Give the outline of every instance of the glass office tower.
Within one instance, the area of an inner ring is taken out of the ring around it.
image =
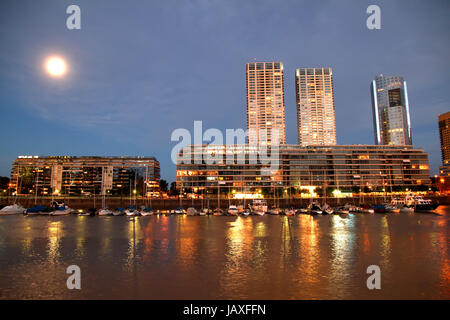
[[[403,78],[404,77],[378,75],[372,82],[371,87],[375,142],[378,145],[411,145],[412,143],[407,86]]]

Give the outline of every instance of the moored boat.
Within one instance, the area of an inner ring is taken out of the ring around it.
[[[26,209],[20,205],[16,204],[11,205],[7,206],[6,206],[1,209],[0,211],[0,215],[11,215],[24,213]]]
[[[98,215],[101,216],[109,216],[113,215],[113,211],[109,210],[110,209],[102,208],[104,209],[100,209],[98,212]]]
[[[127,217],[128,216],[137,216],[139,215],[139,211],[136,210],[134,206],[131,206],[129,207],[124,211]]]
[[[147,206],[148,207],[144,207],[141,211],[141,213],[140,211],[141,216],[147,216],[154,215],[154,211],[151,209],[153,208],[151,208]]]
[[[69,207],[63,203],[60,203],[56,201],[55,200],[52,204],[53,211],[50,212],[49,215],[56,216],[68,215],[69,214],[75,212],[75,210]]]
[[[361,206],[360,209],[361,211],[359,212],[367,214],[368,213],[373,213],[375,212],[374,209],[369,206],[370,205],[365,204]]]
[[[237,206],[233,205],[230,205],[227,211],[228,215],[236,216],[238,214],[238,210]]]
[[[308,213],[312,215],[322,214],[322,210],[318,204],[316,203],[311,203],[308,207]]]
[[[350,213],[348,209],[344,206],[339,206],[341,207],[336,207],[334,210],[334,214],[345,215]]]
[[[243,216],[246,217],[250,215],[250,211],[249,210],[245,210],[239,213]]]
[[[293,208],[289,207],[287,207],[283,212],[284,215],[289,216],[293,216],[297,213],[296,212]]]
[[[39,215],[41,211],[45,210],[46,208],[47,207],[40,205],[36,205],[38,206],[34,206],[31,208],[25,210],[24,215],[32,216]]]
[[[178,215],[187,213],[184,211],[186,210],[184,210],[180,207],[179,207],[174,210],[173,211],[174,214],[178,214]]]
[[[267,212],[268,208],[267,203],[265,200],[261,199],[253,199],[251,205],[250,204],[251,212],[252,214],[262,216]]]
[[[95,216],[95,215],[97,211],[97,209],[95,208],[90,208],[86,210],[81,210],[81,211],[79,210],[78,216]]]
[[[252,211],[252,214],[255,215],[260,216],[264,216],[265,212],[261,210],[256,210]]]
[[[375,213],[380,213],[385,214],[389,212],[390,212],[390,207],[385,204],[377,204],[373,206],[373,208]]]
[[[405,205],[400,208],[400,212],[405,213],[413,213],[414,211],[414,207],[412,206]]]
[[[334,212],[334,211],[327,203],[323,203],[325,204],[321,207],[322,211],[322,214],[326,215],[331,214],[335,213]]]
[[[186,212],[187,215],[189,216],[193,216],[198,215],[198,214],[197,210],[193,207],[189,207]]]
[[[425,199],[421,196],[417,195],[410,200],[405,203],[409,206],[413,206],[415,212],[423,212],[432,211],[436,209],[439,205],[438,203],[433,203],[433,201],[429,199]]]
[[[281,209],[277,208],[272,208],[268,210],[267,213],[267,214],[274,215],[284,214],[284,213]]]
[[[117,209],[113,211],[113,215],[116,216],[120,216],[125,215],[125,213],[123,209],[124,208],[119,207],[117,208],[115,208]]]

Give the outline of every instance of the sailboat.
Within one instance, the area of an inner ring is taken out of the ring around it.
[[[312,215],[322,214],[322,209],[321,209],[319,204],[314,202],[312,202],[308,207],[308,213]]]
[[[193,216],[198,215],[198,214],[197,210],[193,207],[189,207],[186,212],[187,215],[189,216]]]
[[[123,209],[124,208],[119,207],[117,208],[115,208],[117,209],[113,211],[113,215],[116,216],[120,216],[125,215],[125,213]]]
[[[11,205],[7,206],[6,206],[0,210],[0,215],[12,215],[17,214],[24,213],[26,209],[20,205],[16,204]]]
[[[37,205],[39,206],[34,206],[31,208],[27,209],[24,213],[24,215],[31,216],[39,215],[42,211],[46,209],[46,207],[41,205]]]
[[[147,206],[146,207],[142,209],[140,213],[141,213],[142,216],[149,216],[154,214],[154,212],[151,207]]]
[[[230,205],[227,211],[228,215],[236,216],[238,214],[238,210],[237,206],[233,205]]]
[[[56,201],[53,201],[52,203],[53,211],[50,212],[49,215],[56,216],[67,215],[74,212],[75,210],[69,207],[63,203],[60,203]]]
[[[79,216],[95,216],[96,210],[95,208],[90,208],[86,210],[82,210],[78,215]]]
[[[98,212],[98,215],[101,216],[109,216],[113,215],[113,211],[110,210],[106,208],[102,208],[104,209],[100,209]]]
[[[261,199],[253,199],[251,206],[252,212],[252,214],[262,216],[267,212],[267,203],[265,200]]]
[[[130,206],[126,209],[125,210],[125,214],[128,216],[138,216],[140,214],[138,210],[136,210],[134,206]]]
[[[294,216],[296,212],[292,207],[287,206],[283,212],[284,215],[289,216]]]

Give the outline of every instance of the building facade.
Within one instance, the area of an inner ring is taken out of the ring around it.
[[[334,101],[332,68],[297,68],[295,77],[296,85],[297,117],[298,129],[298,144],[302,146],[325,145],[336,145],[336,139],[335,110]]]
[[[284,86],[283,67],[282,62],[254,62],[246,65],[247,106],[247,128],[249,131],[249,140],[253,141],[257,144],[272,144],[274,130],[277,130],[280,144],[286,143],[285,122]],[[267,139],[261,139],[262,135],[264,138],[264,131]]]
[[[374,127],[375,144],[380,145],[412,145],[411,127],[410,120],[408,96],[406,82],[402,77],[377,75],[371,84],[372,107]]]
[[[442,165],[440,168],[440,176],[450,176],[450,112],[447,113],[439,115],[438,120],[439,126],[440,140],[442,160]]]
[[[93,195],[121,195],[126,196],[132,194],[147,195],[159,189],[160,166],[158,161],[153,157],[100,157],[88,156],[84,157],[60,156],[41,157],[37,156],[19,156],[13,163],[10,183],[11,187],[19,194],[47,195],[56,194],[88,196]]]
[[[439,115],[438,119],[439,125],[440,139],[442,158],[442,162],[445,163],[445,161],[450,161],[450,112],[447,112],[447,113]]]
[[[257,193],[263,189],[267,192],[286,188],[307,189],[313,187],[332,188],[340,190],[373,190],[396,191],[420,185],[425,187],[430,185],[428,154],[421,149],[416,149],[410,146],[337,145],[333,146],[316,146],[304,147],[296,145],[282,145],[275,156],[268,153],[268,157],[258,157],[258,162],[252,161],[250,145],[242,145],[226,146],[217,146],[214,152],[220,161],[214,163],[203,161],[188,161],[194,158],[196,152],[208,153],[205,146],[188,146],[182,151],[184,161],[179,157],[177,164],[177,186],[178,190],[209,193],[226,192]],[[273,166],[273,161],[277,161],[277,165]]]

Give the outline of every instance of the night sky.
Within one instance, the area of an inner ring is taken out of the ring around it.
[[[284,63],[287,143],[297,144],[294,73],[297,67],[329,66],[333,68],[337,135],[338,144],[374,144],[370,92],[370,81],[378,74],[403,76],[407,80],[412,126],[413,144],[429,153],[432,174],[437,173],[441,162],[437,116],[450,110],[450,18],[450,1],[291,1],[231,0],[209,1],[110,1],[89,0],[85,1],[28,1],[16,0],[0,2],[0,102],[1,122],[0,175],[9,176],[12,162],[19,155],[126,155],[155,156],[161,163],[161,178],[174,181],[175,168],[170,159],[171,148],[177,143],[169,141],[172,131],[177,128],[193,129],[193,120],[203,120],[203,128],[246,128],[245,63],[253,61],[280,61]],[[65,77],[57,79],[48,76],[43,69],[44,58],[53,54],[65,57],[70,70]],[[381,6],[381,30],[368,30],[366,26],[366,9],[371,3]],[[67,30],[66,25],[66,9],[72,3],[81,7],[81,30]]]

